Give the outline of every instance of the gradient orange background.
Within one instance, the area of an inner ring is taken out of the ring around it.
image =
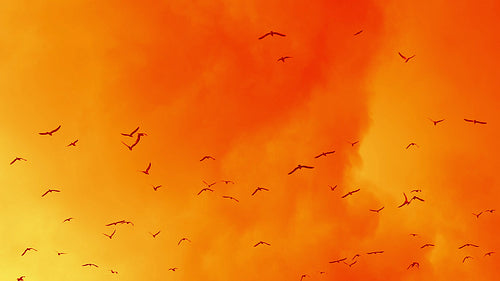
[[[498,212],[475,217],[471,213],[496,208],[500,196],[498,174],[499,83],[496,53],[500,48],[498,16],[500,9],[499,1],[345,1],[140,1],[57,1],[3,1],[0,5],[0,116],[1,124],[0,143],[3,165],[1,175],[0,280],[13,280],[24,274],[26,281],[49,280],[205,280],[299,280],[302,274],[310,275],[303,280],[495,280],[499,275],[499,256],[483,257],[486,251],[500,251]],[[132,142],[119,134],[139,126],[148,135],[130,152],[120,141]],[[424,191],[418,195],[426,200],[398,209],[403,193],[418,188]],[[215,192],[196,195],[204,186],[203,181],[235,180],[235,185],[216,183]],[[328,262],[345,257],[349,260],[358,253],[362,254],[353,267]],[[286,33],[287,37],[256,38],[271,30]],[[316,167],[287,175],[298,163]],[[135,223],[106,228],[107,223],[124,219]],[[488,125],[475,125],[464,122],[463,117],[487,121]],[[37,134],[63,125],[52,137]],[[417,56],[405,64],[397,52]],[[39,197],[49,188],[61,189],[61,193]],[[362,191],[341,200],[343,194],[358,187]],[[317,159],[313,156],[332,149],[335,154]],[[249,196],[258,185],[271,190]],[[140,173],[150,161],[152,165],[150,176]],[[458,249],[464,243],[475,243],[481,247]],[[198,161],[203,155],[214,155],[215,161]],[[28,161],[8,165],[16,157],[25,157]],[[111,240],[102,235],[114,229],[118,230]],[[418,261],[421,268],[407,270],[408,264]],[[427,119],[447,119],[436,127]],[[239,203],[222,198],[222,194],[240,199]],[[252,247],[260,239],[272,245]],[[416,142],[420,148],[403,149],[411,142]],[[425,243],[435,243],[435,248],[419,249]],[[367,210],[386,206],[378,215]],[[27,246],[39,249],[21,256]],[[275,61],[282,56],[293,56],[284,63]],[[100,268],[81,267],[85,263],[96,263]],[[193,242],[176,245],[183,236]],[[383,249],[381,256],[363,254]],[[155,240],[147,233],[162,230]],[[76,148],[65,146],[79,138]],[[151,185],[164,185],[155,193]],[[462,263],[466,254],[475,258]],[[356,147],[347,142],[361,140]],[[327,185],[339,185],[333,192]],[[58,257],[56,251],[69,253]],[[70,216],[74,221],[61,223]]]

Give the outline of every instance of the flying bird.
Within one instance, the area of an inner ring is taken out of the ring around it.
[[[39,135],[48,135],[52,136],[52,134],[58,131],[61,127],[61,126],[60,124],[57,128],[51,131],[50,131],[39,133]]]
[[[463,264],[467,259],[471,259],[474,257],[469,256],[465,256],[462,262]]]
[[[411,190],[411,192],[422,192],[422,190],[420,189],[413,189],[415,190]]]
[[[204,188],[200,190],[197,195],[200,195],[202,192],[207,191],[214,192],[214,190],[209,188]]]
[[[355,254],[351,260],[355,260],[354,259],[361,256],[358,254],[356,254],[356,256]]]
[[[353,146],[359,143],[359,141],[351,142],[350,142],[348,140],[348,143],[350,143],[352,147],[355,147]]]
[[[354,195],[353,194],[360,191],[360,189],[357,189],[353,191],[350,191],[346,194],[341,197],[342,198],[344,198],[350,195]]]
[[[489,212],[491,213],[495,212],[495,209],[487,209],[489,210],[485,210],[484,212]]]
[[[24,277],[27,277],[25,276],[21,276],[17,278],[17,281],[24,281]]]
[[[112,274],[118,274],[118,272],[111,269],[112,270],[110,270]]]
[[[342,258],[342,259],[335,260],[333,261],[328,262],[333,264],[334,263],[338,263],[342,262],[346,260],[346,258]]]
[[[488,252],[483,255],[485,256],[490,256],[496,252]]]
[[[463,119],[467,122],[470,122],[474,124],[487,124],[487,122],[475,120],[476,119],[470,120],[472,119]]]
[[[131,134],[121,133],[121,135],[129,137],[133,137],[133,136],[139,129],[139,127],[137,127],[137,128],[130,133]]]
[[[294,168],[291,172],[288,173],[288,175],[290,175],[296,171],[296,170],[304,168],[311,169],[315,168],[311,166],[300,165],[300,163],[298,166]]]
[[[90,263],[86,263],[88,264],[84,264],[81,266],[85,266],[92,267],[93,266],[97,268],[98,266],[96,264]]]
[[[364,30],[361,30],[355,33],[354,32],[354,36],[361,34],[363,31]]]
[[[407,270],[411,268],[415,267],[419,268],[419,263],[417,262],[412,262],[407,268]]]
[[[162,187],[162,185],[154,186],[153,184],[153,188],[155,192],[156,191],[161,187]]]
[[[239,200],[231,196],[221,196],[224,198],[233,200],[237,202],[239,202]]]
[[[484,212],[481,212],[477,214],[473,213],[471,213],[475,216],[477,217],[475,218],[479,218],[479,216]]]
[[[462,249],[462,248],[470,246],[473,247],[480,247],[474,244],[466,243],[468,244],[465,244],[458,248],[458,249]]]
[[[186,241],[190,242],[192,241],[187,238],[183,238],[179,240],[181,241],[178,242],[178,245],[180,245],[182,241]]]
[[[328,154],[332,154],[336,152],[334,151],[326,151],[328,152],[323,152],[320,154],[314,157],[315,158],[319,158],[323,156],[327,156]]]
[[[398,207],[398,208],[402,207],[406,205],[409,205],[410,203],[410,201],[408,201],[407,197],[404,192],[403,194],[405,198],[405,201],[399,206]]]
[[[147,169],[143,171],[139,171],[147,175],[149,175],[149,171],[151,167],[151,163],[149,163],[147,168],[145,168]]]
[[[353,262],[349,264],[349,263],[344,262],[344,264],[348,265],[350,267],[358,262],[357,261],[357,260]]]
[[[258,38],[260,40],[270,35],[271,36],[277,35],[280,36],[285,37],[286,35],[284,34],[272,31],[271,31],[267,33]]]
[[[25,249],[21,255],[22,256],[24,256],[27,252],[32,250],[36,251],[38,251],[34,248],[29,247]]]
[[[162,231],[159,231],[155,233],[154,234],[150,232],[150,234],[154,237],[152,238],[156,238],[156,236]]]
[[[27,159],[19,157],[17,157],[12,161],[11,160],[10,165],[14,164],[16,161],[22,161],[20,160],[27,161]]]
[[[180,268],[174,267],[174,268],[170,268],[167,270],[171,271],[175,271],[174,272]]]
[[[57,253],[58,256],[63,255],[68,253],[62,252],[57,252]]]
[[[414,55],[410,57],[406,57],[399,52],[398,53],[401,57],[402,58],[405,60],[405,64],[406,63],[412,58],[416,56]]]
[[[414,237],[418,236],[418,234],[412,233],[409,234],[409,235]]]
[[[76,144],[78,141],[78,139],[74,141],[67,145],[68,147],[71,146],[76,146]]]
[[[277,60],[278,62],[281,61],[284,63],[286,59],[293,58],[289,56],[283,56],[277,59],[279,60]]]
[[[116,228],[110,235],[103,233],[103,235],[104,235],[110,239],[112,239],[112,238],[116,232]]]
[[[198,161],[203,161],[207,159],[215,160],[215,158],[211,156],[207,155],[208,156],[205,156],[201,159]]]
[[[444,121],[446,119],[434,120],[430,118],[428,118],[432,123],[433,121],[434,126],[435,126],[439,123]]]
[[[260,187],[257,187],[253,192],[251,195],[253,196],[254,195],[259,191],[269,191],[269,189]]]
[[[210,184],[205,181],[202,182],[207,185],[209,187],[210,187],[216,184],[218,182],[214,182]]]
[[[309,275],[305,274],[304,274],[303,275],[302,274],[300,279],[301,281],[304,279],[302,278],[309,277]]]
[[[415,143],[413,142],[409,144],[406,148],[407,149],[412,146],[420,147]]]
[[[436,245],[428,243],[426,244],[425,244],[419,248],[422,248],[420,249],[427,247],[433,247]]]
[[[260,241],[253,246],[253,247],[257,247],[259,245],[265,245],[270,246],[270,244],[266,242],[262,241]]]
[[[385,206],[378,209],[370,209],[370,211],[378,213],[385,208],[385,207]]]
[[[135,143],[129,146],[129,145],[122,141],[121,141],[131,152],[132,150],[137,143]]]
[[[380,254],[385,252],[383,251],[372,251],[374,252],[370,252],[366,253],[370,255],[371,254]]]
[[[327,185],[330,187],[331,191],[334,191],[337,187],[337,185],[336,185],[332,187],[331,185]]]
[[[65,222],[69,222],[73,219],[75,218],[71,217],[70,218],[66,218],[63,222],[64,223]]]
[[[230,184],[228,183],[234,184],[234,182],[230,180],[222,180],[220,181],[225,183],[226,184]]]
[[[60,190],[53,189],[49,189],[40,197],[43,197],[49,193],[56,192],[60,192]]]

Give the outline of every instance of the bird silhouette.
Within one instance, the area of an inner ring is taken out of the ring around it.
[[[262,241],[260,241],[253,246],[253,247],[257,247],[259,245],[265,245],[270,246],[270,244],[266,242]]]
[[[433,124],[435,126],[439,123],[444,121],[446,119],[434,120],[430,118],[428,118]]]
[[[331,185],[327,185],[329,186],[331,191],[334,191],[337,187],[337,185],[336,185],[332,187]]]
[[[485,256],[490,256],[496,252],[491,252],[493,251],[489,252],[488,252],[483,255]]]
[[[358,145],[359,141],[351,142],[348,141],[348,143],[350,143],[353,148],[357,143]]]
[[[224,182],[226,184],[234,184],[234,182],[230,180],[221,180],[221,182]]]
[[[61,127],[61,125],[60,125],[55,129],[50,131],[39,133],[39,135],[47,135],[52,136],[53,134],[54,133],[58,131]]]
[[[29,251],[33,251],[31,250],[36,251],[38,251],[34,248],[29,247],[25,249],[21,255],[22,256],[23,256]]]
[[[320,154],[314,157],[315,158],[319,158],[323,156],[327,156],[327,155],[335,153],[335,151],[326,151],[328,152],[323,152]]]
[[[154,234],[150,232],[150,234],[154,237],[152,238],[156,238],[157,234],[158,236],[161,231],[159,231],[155,233]]]
[[[495,209],[489,209],[484,211],[485,212],[487,212],[491,213],[495,212]]]
[[[205,181],[202,182],[206,185],[208,186],[206,187],[210,187],[209,188],[217,183],[218,182],[214,182],[210,184]]]
[[[397,207],[400,208],[406,205],[409,205],[410,204],[410,200],[409,202],[406,195],[405,194],[405,193],[403,193],[405,200],[400,206]]]
[[[63,255],[68,253],[62,252],[57,252],[57,253],[58,256]]]
[[[204,188],[200,190],[197,195],[200,195],[202,192],[207,191],[214,192],[214,190],[209,188]]]
[[[24,278],[27,276],[21,276],[17,278],[17,281],[24,281]]]
[[[344,261],[348,258],[343,258],[336,260],[328,262],[333,264],[334,263],[339,263]]]
[[[422,192],[422,190],[420,189],[413,189],[415,190],[411,190],[411,192]]]
[[[153,185],[154,192],[155,191],[156,191],[161,187],[163,186],[161,185],[156,185],[158,186]]]
[[[341,197],[342,198],[344,198],[350,195],[354,195],[353,194],[360,191],[360,189],[357,189],[353,191],[350,191],[346,194]]]
[[[170,268],[167,270],[171,271],[175,271],[174,272],[180,268],[174,267],[174,268]]]
[[[27,161],[27,159],[19,157],[16,157],[15,159],[10,162],[10,165],[14,164],[16,161],[22,161],[20,160],[24,161]]]
[[[405,64],[406,63],[411,59],[416,56],[414,55],[410,57],[406,57],[399,52],[398,53],[402,59],[403,58],[405,60]]]
[[[412,146],[420,147],[415,143],[413,142],[409,144],[408,145],[406,148],[407,149]]]
[[[354,259],[361,256],[358,254],[356,254],[356,256],[355,254],[351,260],[355,260]]]
[[[239,202],[239,200],[231,196],[221,196],[224,198],[233,200],[237,202]]]
[[[205,156],[201,159],[198,161],[203,161],[207,159],[215,160],[215,158],[211,156],[207,155],[208,156]]]
[[[466,243],[468,244],[465,244],[459,247],[458,249],[461,249],[465,247],[470,247],[468,246],[473,247],[480,247],[474,244]]]
[[[129,137],[133,137],[133,136],[139,129],[139,127],[137,127],[137,128],[130,133],[131,134],[121,133],[121,135]]]
[[[149,175],[149,171],[151,167],[151,163],[149,163],[147,168],[145,168],[147,169],[143,171],[139,171],[147,175]]]
[[[295,171],[303,168],[312,169],[315,167],[302,165],[299,164],[298,166],[294,168],[291,172],[288,173],[288,175],[290,175],[295,172]]]
[[[263,39],[268,36],[270,36],[268,35],[272,36],[276,35],[284,37],[287,35],[284,34],[272,31],[270,31],[258,38],[259,40]]]
[[[259,191],[269,191],[269,189],[260,187],[257,187],[253,192],[251,195],[253,196],[254,195]]]
[[[302,278],[309,277],[309,275],[305,274],[304,274],[303,275],[302,274],[300,279],[301,281],[304,279]]]
[[[426,244],[425,244],[419,248],[423,249],[422,248],[430,247],[434,247],[436,245],[428,243]]]
[[[71,146],[76,146],[76,144],[78,141],[78,139],[74,141],[67,145],[68,147]]]
[[[110,239],[112,239],[112,238],[116,232],[116,228],[110,235],[103,233],[103,235],[104,235]]]
[[[385,207],[385,206],[378,209],[370,209],[370,211],[378,213],[385,208]]]
[[[86,267],[84,266],[92,267],[92,266],[97,268],[99,266],[97,265],[92,263],[89,263],[81,265],[83,266]]]
[[[62,222],[64,223],[65,222],[69,222],[73,219],[75,218],[69,217],[71,218],[67,218]]]
[[[53,189],[49,189],[40,197],[43,197],[49,193],[56,192],[60,192],[60,190]]]
[[[135,146],[137,143],[135,143],[131,145],[126,144],[125,142],[121,141],[131,152],[132,150]]]
[[[190,242],[192,241],[187,238],[183,238],[179,240],[178,245],[182,244],[181,243],[181,242],[186,241]]]
[[[375,251],[371,252],[367,252],[366,254],[370,255],[373,254],[380,254],[385,252],[383,251]]]
[[[475,120],[475,119],[470,120],[472,119],[463,119],[467,122],[469,122],[475,124],[487,124],[487,122]]]
[[[355,36],[360,34],[364,31],[362,30],[359,31],[353,34]]]
[[[277,59],[279,60],[277,60],[278,62],[281,61],[284,63],[286,59],[293,58],[289,56],[283,56]]]
[[[414,237],[418,236],[418,234],[412,233],[409,234],[409,235]]]
[[[464,263],[467,259],[471,259],[474,257],[469,256],[465,256],[463,259],[462,263]]]
[[[349,263],[345,262],[343,263],[349,266],[350,267],[358,262],[357,261],[356,259],[355,261],[349,264]]]
[[[477,217],[475,218],[479,218],[479,216],[484,212],[481,212],[477,214],[473,213],[471,213],[475,216]]]
[[[411,268],[415,267],[419,268],[419,263],[417,262],[412,262],[407,268],[407,270]]]

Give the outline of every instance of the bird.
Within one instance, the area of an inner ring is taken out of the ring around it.
[[[323,156],[327,156],[328,154],[332,154],[336,152],[334,151],[326,151],[328,152],[323,152],[320,154],[314,157],[315,158],[319,158]]]
[[[216,184],[218,182],[214,182],[210,184],[205,181],[202,182],[207,185],[209,187],[210,187]]]
[[[159,231],[155,233],[154,234],[150,232],[150,234],[154,237],[152,238],[156,238],[156,236],[162,231]]]
[[[412,233],[409,234],[409,235],[414,237],[418,236],[418,234]]]
[[[296,171],[296,170],[304,168],[311,169],[315,168],[311,166],[300,165],[300,163],[298,166],[294,168],[291,172],[288,173],[288,175],[290,175]]]
[[[81,266],[87,266],[92,267],[93,266],[97,268],[98,266],[96,264],[90,263],[86,263],[88,264],[84,264]]]
[[[466,243],[468,244],[465,244],[459,247],[458,249],[462,249],[462,248],[470,246],[475,247],[480,247],[474,244]]]
[[[348,265],[350,267],[358,262],[357,261],[357,260],[353,262],[349,264],[349,263],[344,262],[344,264]]]
[[[491,213],[495,212],[495,209],[487,209],[489,210],[485,210],[484,212],[489,212]]]
[[[463,264],[467,259],[471,259],[474,257],[469,256],[465,256],[462,262]]]
[[[139,127],[137,127],[137,128],[130,133],[131,134],[121,133],[121,135],[129,137],[133,137],[133,136],[139,129]]]
[[[372,251],[374,252],[370,252],[366,253],[370,255],[371,254],[380,254],[385,252],[383,251]]]
[[[414,196],[410,199],[410,203],[412,200],[418,200],[422,202],[426,201],[425,200],[416,196]]]
[[[52,134],[58,131],[61,127],[61,125],[60,125],[55,129],[50,131],[39,133],[39,135],[47,135],[52,136]]]
[[[428,243],[426,244],[425,244],[419,248],[422,248],[420,249],[427,247],[433,247],[436,245]]]
[[[34,248],[29,247],[25,249],[21,255],[22,256],[24,256],[27,252],[32,250],[36,251],[38,251]]]
[[[412,58],[416,56],[414,55],[410,57],[406,57],[399,52],[398,53],[401,57],[402,58],[405,60],[405,64],[406,63]]]
[[[213,192],[215,190],[208,188],[204,188],[200,190],[197,195],[200,195],[202,192],[207,191]]]
[[[343,258],[336,260],[328,262],[333,264],[334,263],[338,263],[342,262],[346,260],[346,258]]]
[[[162,185],[158,185],[158,186],[153,185],[154,192],[155,191],[157,191],[161,186],[162,188]]]
[[[407,149],[412,146],[420,147],[415,143],[413,142],[409,144],[408,145],[406,148]]]
[[[198,161],[203,161],[207,159],[215,160],[215,158],[211,156],[207,155],[208,156],[205,156]]]
[[[331,191],[334,191],[337,187],[337,185],[336,185],[332,187],[331,185],[327,185],[329,186]]]
[[[350,143],[352,147],[355,147],[353,146],[359,143],[359,141],[351,142],[350,142],[348,140],[348,143]]]
[[[487,122],[475,120],[476,119],[470,120],[472,119],[463,119],[467,122],[470,122],[474,124],[487,124]]]
[[[49,189],[40,197],[43,197],[49,193],[56,192],[60,192],[60,190],[53,189]]]
[[[230,180],[222,180],[220,181],[225,183],[226,184],[230,184],[228,183],[234,184],[234,182]]]
[[[325,274],[327,272],[321,271],[320,270],[319,274]]]
[[[385,207],[385,206],[378,209],[370,209],[370,211],[378,213],[385,208]]]
[[[341,197],[342,198],[344,198],[350,195],[354,195],[352,194],[360,191],[360,189],[357,189],[353,191],[350,191],[346,194]]]
[[[407,268],[407,270],[416,266],[418,269],[419,267],[419,263],[417,262],[412,262]]]
[[[302,274],[300,279],[301,281],[304,279],[302,278],[309,277],[309,275],[305,274],[304,274],[303,275]]]
[[[65,222],[69,222],[73,219],[75,218],[71,217],[70,218],[66,218],[63,222],[64,223]]]
[[[473,213],[471,213],[475,216],[477,217],[475,218],[479,218],[479,216],[484,212],[481,212],[477,214]]]
[[[57,252],[57,253],[58,256],[63,255],[68,253],[62,252]]]
[[[118,274],[118,272],[111,269],[112,270],[110,270],[112,274]]]
[[[259,191],[269,191],[269,189],[260,187],[257,187],[253,192],[251,195],[253,196],[254,195]]]
[[[483,255],[485,256],[490,256],[496,252],[488,252]]]
[[[179,240],[178,245],[180,245],[182,241],[186,241],[190,242],[192,241],[187,238],[183,238]]]
[[[428,118],[432,123],[433,121],[434,126],[435,126],[439,123],[444,121],[446,119],[434,120],[430,118]]]
[[[361,256],[358,254],[356,254],[356,256],[355,254],[351,260],[355,260],[354,259]]]
[[[22,161],[20,160],[27,161],[27,159],[19,157],[16,157],[15,159],[10,162],[10,165],[14,164],[16,161]]]
[[[116,231],[116,228],[110,235],[103,233],[103,235],[104,235],[110,239],[112,239],[112,238],[114,235]]]
[[[405,205],[409,205],[410,203],[410,201],[408,201],[407,197],[404,192],[403,194],[405,198],[405,201],[399,206],[397,207],[399,208],[404,206]]]
[[[293,58],[289,56],[283,56],[277,59],[279,60],[277,60],[278,62],[281,61],[284,63],[286,59]]]
[[[222,196],[222,197],[227,199],[231,199],[237,202],[239,202],[239,200],[231,196]]]
[[[268,36],[268,35],[272,36],[276,35],[284,37],[287,35],[280,33],[272,31],[270,31],[258,38],[260,40]]]
[[[411,192],[422,192],[422,190],[420,189],[413,189],[415,190],[411,190]]]
[[[133,144],[129,146],[129,145],[122,141],[121,141],[131,152],[134,147],[135,147],[136,143]]]
[[[260,241],[253,246],[253,247],[257,247],[259,245],[265,245],[270,246],[270,244],[266,242],[262,241]]]
[[[170,268],[167,270],[171,271],[175,271],[174,272],[180,268],[174,267],[174,268]]]
[[[149,175],[149,171],[151,167],[151,163],[149,163],[147,168],[145,168],[147,169],[143,171],[139,171],[147,175]]]
[[[24,281],[24,277],[27,277],[25,276],[21,276],[17,278],[17,281]]]
[[[353,34],[355,36],[360,34],[364,31],[362,30],[359,31]]]
[[[76,146],[76,144],[78,141],[78,139],[74,141],[67,145],[68,147],[71,146]]]

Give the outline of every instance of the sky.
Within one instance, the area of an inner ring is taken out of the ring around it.
[[[500,194],[496,168],[500,163],[496,146],[500,116],[496,113],[500,104],[495,52],[500,48],[497,32],[500,2],[485,0],[470,6],[470,1],[289,1],[286,5],[281,1],[122,1],[3,1],[0,5],[0,121],[0,185],[1,225],[0,280],[85,280],[204,280],[208,281],[261,280],[495,280],[500,262],[499,215],[496,211]],[[126,146],[135,143],[138,133],[146,133],[130,151]],[[286,34],[257,39],[270,31]],[[399,209],[405,198],[420,197]],[[298,164],[312,167],[290,173]],[[105,226],[123,220],[133,223]],[[139,127],[132,137],[122,136]],[[487,122],[476,125],[463,119]],[[60,127],[51,135],[39,135]],[[36,249],[21,255],[28,246]],[[149,174],[141,173],[151,163]],[[322,152],[336,152],[316,158]],[[60,190],[42,196],[49,189]],[[81,266],[92,262],[99,267]]]

